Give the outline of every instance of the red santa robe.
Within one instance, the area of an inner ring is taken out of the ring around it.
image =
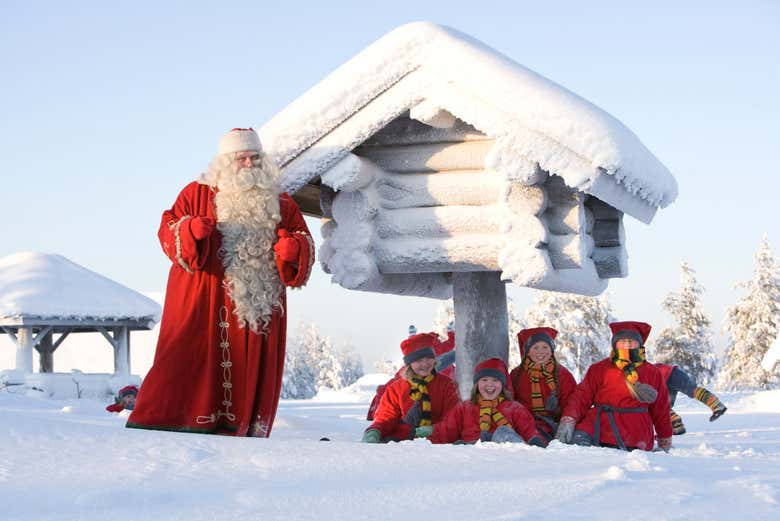
[[[480,425],[480,407],[469,400],[461,402],[445,416],[441,422],[434,424],[433,432],[429,439],[434,444],[454,443],[455,441],[472,442],[479,441],[481,432]],[[527,408],[518,402],[511,400],[504,400],[498,405],[498,409],[504,417],[512,426],[513,430],[527,442],[535,437],[540,438],[533,417]],[[496,423],[491,423],[489,430],[491,434],[497,429]]]
[[[607,358],[592,365],[564,408],[563,415],[575,418],[578,422],[575,428],[594,436],[597,415],[599,416],[600,436],[600,445],[618,446],[617,439],[610,424],[609,415],[605,412],[598,413],[598,405],[606,405],[614,408],[629,409],[641,409],[641,412],[613,412],[614,420],[620,436],[627,448],[651,451],[654,446],[654,428],[659,438],[667,438],[672,436],[668,390],[660,372],[653,364],[645,362],[637,367],[638,382],[651,385],[658,393],[655,402],[648,404],[639,402],[628,389],[623,371],[615,366],[611,359]]]
[[[282,309],[276,308],[262,334],[253,333],[247,326],[239,327],[232,302],[224,286],[225,270],[218,253],[223,236],[216,228],[209,237],[197,241],[189,227],[194,216],[208,216],[216,221],[215,188],[194,182],[184,188],[171,209],[164,212],[158,235],[164,251],[173,263],[169,275],[162,321],[153,365],[143,382],[133,411],[128,420],[127,427],[208,433],[260,436],[270,436],[280,394],[286,343],[285,292],[281,296]],[[292,263],[276,262],[280,279],[285,286],[298,287],[306,283],[314,261],[314,245],[299,209],[288,194],[280,194],[280,220],[276,228],[288,231],[300,247],[299,259]]]
[[[556,386],[558,402],[558,408],[554,411],[533,411],[533,407],[531,394],[532,384],[528,371],[521,365],[514,368],[510,374],[511,389],[514,394],[514,399],[523,404],[535,417],[537,427],[541,433],[546,433],[548,441],[555,434],[549,422],[544,420],[542,416],[556,423],[560,420],[561,414],[577,386],[576,381],[568,369],[556,362]],[[540,387],[542,398],[542,403],[545,403],[552,392],[544,378],[541,378]]]
[[[374,421],[366,430],[375,429],[379,430],[382,439],[397,441],[409,439],[414,435],[410,425],[402,422],[408,411],[414,406],[415,402],[410,396],[411,387],[409,381],[405,378],[401,377],[392,380],[388,383],[375,414]],[[456,406],[460,400],[456,385],[450,378],[436,374],[431,382],[427,385],[431,403],[431,422],[434,424],[440,421],[444,415]]]

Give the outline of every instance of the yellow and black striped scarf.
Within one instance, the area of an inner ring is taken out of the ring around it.
[[[418,426],[428,426],[432,425],[431,406],[430,396],[428,390],[428,385],[434,378],[434,374],[431,374],[424,378],[412,377],[408,380],[410,384],[410,397],[414,402],[419,401],[421,409],[421,418]]]
[[[493,423],[498,427],[505,425],[512,427],[510,423],[498,409],[499,404],[504,401],[504,397],[500,395],[494,400],[486,400],[480,396],[479,398],[480,430],[483,431],[489,431],[492,423]]]
[[[639,376],[636,369],[645,362],[645,347],[640,347],[636,349],[621,349],[613,348],[611,356],[611,360],[617,368],[622,370],[628,383],[633,385],[637,383]]]
[[[531,383],[531,406],[533,414],[546,414],[545,405],[541,390],[541,378],[543,377],[550,391],[556,391],[555,368],[555,361],[552,356],[544,365],[534,363],[529,357],[525,357],[523,361],[523,368],[528,373]]]

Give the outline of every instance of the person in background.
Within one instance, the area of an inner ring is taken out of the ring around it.
[[[126,409],[131,411],[135,408],[136,399],[139,390],[137,386],[133,385],[128,385],[119,390],[115,398],[115,403],[107,406],[106,411],[117,413]]]
[[[373,422],[365,431],[361,441],[369,443],[406,440],[429,435],[428,429],[419,430],[418,428],[429,427],[443,418],[446,413],[457,405],[459,401],[457,387],[451,379],[437,374],[435,370],[435,353],[433,347],[437,337],[432,333],[420,333],[403,340],[401,347],[405,366],[403,376],[388,382],[375,415]]]
[[[678,392],[681,392],[689,397],[701,402],[711,409],[712,413],[708,421],[712,422],[715,421],[726,412],[727,408],[719,399],[715,394],[703,387],[698,386],[691,376],[677,366],[666,364],[656,363],[655,365],[661,373],[663,378],[666,383],[670,399],[670,407],[674,406]],[[672,427],[674,435],[683,435],[686,431],[682,418],[672,409],[670,409]]]
[[[576,388],[577,384],[570,371],[556,361],[554,354],[555,346],[554,341],[558,333],[555,329],[547,327],[538,327],[520,330],[517,337],[521,355],[521,364],[510,372],[510,380],[515,399],[531,411],[536,421],[537,428],[548,442],[554,438],[562,412]]]
[[[433,443],[473,443],[477,441],[524,443],[541,447],[546,447],[547,443],[537,430],[533,415],[520,403],[513,400],[507,385],[509,376],[504,361],[499,358],[491,358],[481,362],[476,366],[473,378],[474,384],[470,400],[462,401],[439,422],[427,429],[418,428],[418,433],[430,431],[429,439]]]
[[[668,391],[660,371],[650,363],[646,363],[644,345],[652,327],[642,322],[617,322],[609,324],[612,331],[612,349],[610,357],[591,365],[584,378],[568,401],[559,424],[556,439],[565,443],[613,447],[625,450],[638,449],[652,451],[654,447],[654,429],[658,439],[658,448],[667,451],[671,448],[672,432]]]

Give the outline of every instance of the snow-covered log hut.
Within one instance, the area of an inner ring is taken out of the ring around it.
[[[628,276],[624,214],[650,224],[656,211],[675,200],[678,190],[673,176],[622,123],[587,101],[456,30],[423,22],[404,25],[375,42],[297,99],[261,128],[261,141],[282,169],[282,183],[308,214],[324,218],[319,260],[333,281],[349,289],[440,298],[455,297],[458,374],[462,392],[469,386],[472,368],[484,356],[507,356],[505,281],[532,288],[596,295],[605,289],[610,278]]]
[[[16,374],[27,375],[33,374],[33,348],[39,352],[39,373],[50,373],[54,371],[54,352],[71,333],[100,332],[114,350],[114,376],[130,377],[130,332],[136,330],[151,330],[160,319],[161,309],[159,304],[139,293],[79,265],[59,255],[28,252],[20,252],[0,259],[0,332],[8,335],[16,346]]]

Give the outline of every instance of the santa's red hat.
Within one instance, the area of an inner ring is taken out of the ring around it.
[[[437,340],[437,335],[434,333],[419,333],[411,336],[401,342],[401,349],[403,353],[403,361],[406,366],[417,360],[424,358],[435,358],[434,346]]]
[[[637,341],[640,346],[644,346],[652,327],[651,325],[643,322],[627,321],[610,323],[609,326],[613,334],[611,342],[613,349],[619,339],[633,339]]]
[[[218,146],[218,155],[250,150],[262,152],[262,147],[258,134],[251,128],[234,128],[220,138]]]
[[[547,343],[553,352],[555,347],[554,340],[559,332],[552,327],[537,327],[520,330],[517,337],[521,356],[525,356],[528,347],[529,347],[540,341]]]
[[[501,381],[504,388],[506,388],[509,377],[506,364],[501,358],[490,358],[479,363],[475,368],[473,382],[476,383],[480,378],[487,377],[493,377]]]

